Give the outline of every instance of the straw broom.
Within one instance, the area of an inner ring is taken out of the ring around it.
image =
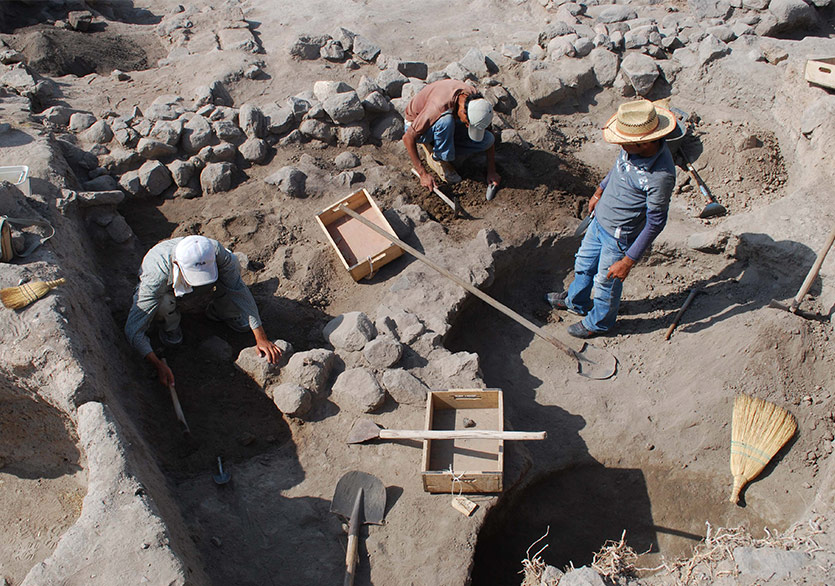
[[[772,458],[796,432],[797,426],[795,419],[788,411],[772,403],[745,395],[740,395],[735,398],[733,414],[730,465],[734,480],[730,502],[738,504],[740,492],[745,485],[758,476]]]
[[[37,281],[20,285],[21,286],[0,289],[0,299],[7,308],[14,309],[20,309],[41,298],[47,294],[50,290],[67,282],[63,277],[56,280],[44,281]]]

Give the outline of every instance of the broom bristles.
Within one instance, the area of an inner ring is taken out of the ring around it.
[[[14,309],[20,309],[41,298],[45,295],[52,289],[67,282],[63,277],[58,279],[47,281],[39,281],[28,283],[15,287],[0,289],[0,299],[7,308]]]
[[[745,395],[740,395],[735,398],[733,415],[730,466],[734,479],[734,483],[730,500],[733,504],[738,504],[740,491],[749,482],[758,476],[772,458],[796,432],[797,426],[795,419],[788,411],[772,403]]]

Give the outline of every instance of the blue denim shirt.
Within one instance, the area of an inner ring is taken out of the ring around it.
[[[641,157],[629,154],[622,149],[615,164],[601,184],[603,193],[594,211],[596,219],[605,231],[620,241],[623,247],[628,247],[626,255],[637,261],[665,226],[671,197],[675,182],[675,164],[666,142],[662,141],[661,147],[653,157]]]

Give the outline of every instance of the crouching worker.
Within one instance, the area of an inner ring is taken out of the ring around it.
[[[575,258],[575,278],[565,293],[550,293],[545,297],[552,307],[584,316],[582,320],[568,327],[568,334],[578,338],[587,338],[609,331],[615,324],[624,281],[634,265],[665,227],[669,205],[675,181],[675,167],[671,153],[663,138],[676,127],[675,117],[669,110],[656,106],[646,99],[622,104],[603,129],[603,140],[622,147],[617,160],[590,200],[589,213],[594,215]]]
[[[427,163],[444,183],[456,183],[462,180],[451,163],[456,159],[480,152],[486,152],[487,162],[487,183],[498,185],[501,180],[495,169],[494,136],[486,130],[492,121],[493,113],[492,105],[478,93],[472,85],[456,80],[441,80],[427,85],[411,99],[405,111],[406,129],[403,140],[413,167],[419,173],[421,185],[429,189],[437,187],[434,177],[422,166],[417,150],[419,144]]]
[[[153,320],[159,322],[159,338],[165,346],[179,345],[183,339],[180,323],[180,311],[205,310],[206,316],[214,321],[221,321],[237,332],[253,331],[259,355],[266,356],[271,363],[276,363],[282,352],[267,338],[253,296],[241,278],[239,263],[236,256],[215,240],[193,235],[162,241],[151,248],[142,261],[140,279],[126,323],[125,333],[132,346],[156,368],[160,382],[166,386],[174,384],[173,372],[154,352],[146,332]]]

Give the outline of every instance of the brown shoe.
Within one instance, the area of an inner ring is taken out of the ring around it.
[[[432,155],[432,150],[423,143],[417,143],[422,149],[427,164],[431,170],[435,172],[442,182],[452,184],[460,182],[462,179],[455,169],[450,163],[443,161],[437,161]]]

